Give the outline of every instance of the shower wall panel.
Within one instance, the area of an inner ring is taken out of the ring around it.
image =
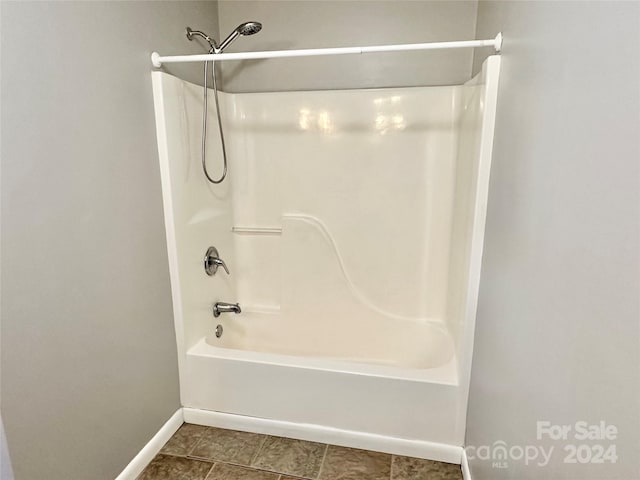
[[[162,184],[172,289],[173,305],[178,343],[178,355],[180,363],[186,351],[211,330],[212,298],[234,299],[236,288],[231,276],[227,276],[221,268],[215,277],[209,277],[205,274],[203,261],[206,250],[212,244],[233,270],[235,251],[231,230],[231,195],[229,182],[213,186],[205,179],[201,165],[201,139],[202,91],[200,87],[159,72],[153,72],[153,78]],[[212,133],[207,144],[207,154],[211,174],[217,176],[221,168],[219,139]],[[213,108],[209,119],[209,130],[216,133],[217,125]]]
[[[460,88],[456,176],[451,243],[452,254],[450,259],[446,317],[448,327],[455,344],[459,382],[463,391],[462,397],[466,404],[467,394],[471,373],[471,365],[484,236],[494,129],[500,61],[500,56],[491,56],[485,62],[480,73]]]
[[[483,110],[481,99],[484,94],[483,85],[466,85],[460,88],[460,113],[458,126],[457,167],[451,241],[451,248],[456,254],[451,256],[448,281],[447,316],[449,329],[456,340],[457,355],[465,354],[461,350],[462,344],[460,338],[464,325],[468,288],[472,238],[476,200],[476,188],[479,171],[479,157],[481,142],[481,131]]]
[[[296,302],[307,322],[317,321],[329,304],[336,303],[356,316],[379,314],[401,321],[443,321],[445,315],[457,137],[455,126],[458,87],[372,89],[368,90],[267,93],[229,95],[224,123],[230,140],[233,211],[233,225],[243,233],[237,234],[238,259],[245,278],[240,280],[238,294],[246,311],[260,311],[266,308],[287,310]],[[291,277],[291,268],[306,270],[304,276]],[[309,304],[300,304],[306,296]]]

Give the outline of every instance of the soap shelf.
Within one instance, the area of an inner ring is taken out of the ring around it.
[[[244,226],[233,226],[231,230],[234,233],[239,234],[262,235],[282,235],[282,227],[266,227]]]

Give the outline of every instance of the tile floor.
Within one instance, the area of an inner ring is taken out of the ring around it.
[[[183,424],[138,478],[138,480],[365,480],[462,480],[460,465],[445,463],[297,440],[188,424]]]

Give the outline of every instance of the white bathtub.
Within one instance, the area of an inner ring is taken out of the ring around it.
[[[437,367],[421,369],[363,363],[336,357],[298,356],[212,346],[213,339],[203,339],[188,351],[185,366],[188,376],[183,393],[183,402],[191,408],[186,415],[186,421],[336,444],[459,463],[461,452],[458,444],[461,432],[451,427],[458,426],[459,388],[456,384],[455,357]]]

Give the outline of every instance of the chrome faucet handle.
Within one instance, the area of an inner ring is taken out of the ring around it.
[[[230,274],[229,270],[224,261],[219,257],[219,253],[215,247],[210,246],[207,251],[204,258],[204,268],[207,275],[212,276],[216,274],[219,267],[223,267],[227,274]]]
[[[225,263],[222,259],[218,258],[212,258],[211,261],[211,267],[210,267],[213,271],[214,275],[216,272],[218,267],[223,267],[227,274],[230,274],[229,270]]]

